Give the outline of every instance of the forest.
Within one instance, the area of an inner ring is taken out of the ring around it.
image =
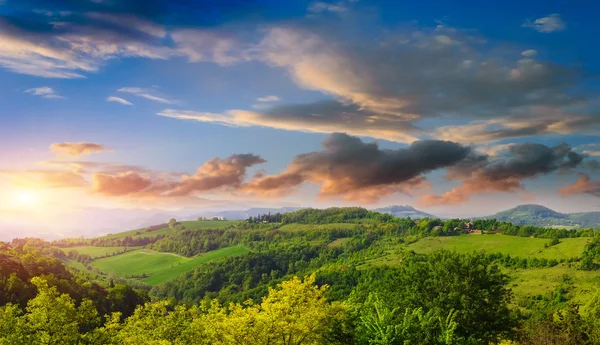
[[[0,244],[0,344],[391,344],[600,344],[600,277],[600,235],[593,229],[569,230],[518,225],[492,220],[453,220],[400,218],[359,208],[333,208],[325,210],[305,209],[289,213],[263,215],[215,229],[173,220],[170,227],[157,237],[145,237],[144,249],[120,242],[127,238],[69,239],[51,242],[30,238]],[[150,286],[139,276],[123,276],[98,270],[93,264],[106,258],[83,253],[84,246],[103,247],[109,244],[124,248],[109,254],[114,261],[127,253],[145,250],[148,256],[175,255],[190,259],[234,246],[248,248],[242,253],[197,265],[175,277]],[[528,256],[482,250],[459,251],[444,247],[425,253],[412,248],[427,239],[474,238],[483,243],[491,237],[536,241],[542,245]],[[539,270],[571,273],[560,276],[557,284],[540,293],[525,295],[515,281],[516,275],[531,283]],[[571,256],[560,255],[558,250],[574,252]],[[575,243],[582,248],[575,252]]]

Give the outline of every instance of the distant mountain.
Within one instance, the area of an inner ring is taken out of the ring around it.
[[[541,205],[529,204],[527,205],[520,205],[514,208],[481,218],[486,219],[495,219],[512,223],[518,225],[531,225],[545,227],[557,227],[592,228],[600,228],[600,212],[564,213],[560,213]]]
[[[412,218],[440,218],[433,215],[417,210],[410,206],[406,206],[394,205],[395,206],[390,206],[382,208],[373,209],[373,211],[383,213],[388,213],[401,218],[411,217]]]

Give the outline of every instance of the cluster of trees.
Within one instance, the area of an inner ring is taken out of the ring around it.
[[[592,270],[600,268],[600,236],[595,236],[586,246],[582,255],[580,263],[580,268],[584,270]]]
[[[517,225],[507,222],[499,221],[495,219],[482,219],[473,221],[474,227],[477,229],[493,231],[507,235],[526,237],[549,238],[565,238],[588,237],[593,237],[595,234],[595,230],[591,229],[580,229],[548,228],[529,225]]]
[[[284,214],[282,219],[282,223],[320,224],[333,223],[340,223],[364,220],[368,220],[380,222],[387,222],[397,218],[389,214],[380,213],[357,207],[348,207],[342,208],[332,207],[334,208],[322,209],[317,209],[307,208]]]
[[[520,325],[516,315],[509,307],[511,300],[507,277],[482,254],[465,255],[442,251],[425,256],[411,254],[403,258],[400,265],[357,273],[354,269],[337,271],[336,278],[353,284],[352,292],[339,301],[328,299],[329,288],[315,273],[302,279],[293,277],[266,291],[261,298],[240,303],[221,303],[207,298],[199,303],[180,304],[164,301],[146,302],[124,285],[110,289],[111,313],[101,313],[92,300],[85,298],[78,300],[62,292],[43,276],[30,279],[37,292],[25,305],[7,304],[0,307],[0,344],[262,344],[340,344],[357,345],[384,344],[485,345],[518,341],[523,344],[600,344],[600,294],[584,307],[571,306],[554,311],[525,326]]]
[[[239,230],[238,231],[223,228],[219,229],[210,229],[184,230],[178,231],[150,245],[149,248],[163,252],[170,252],[189,257],[224,247],[235,245],[240,242],[240,238],[243,232]]]
[[[153,288],[152,294],[161,299],[171,299],[188,303],[195,303],[208,298],[217,298],[222,301],[231,301],[242,302],[248,298],[259,300],[265,293],[269,285],[297,273],[316,269],[331,258],[334,254],[324,245],[316,246],[308,244],[299,244],[287,246],[277,246],[261,251],[254,251],[242,256],[233,257],[207,265],[200,266],[175,279]]]
[[[96,310],[102,315],[115,311],[120,311],[125,315],[130,315],[138,304],[145,303],[149,299],[147,291],[139,289],[134,289],[126,285],[121,284],[109,286],[103,286],[93,281],[82,273],[72,271],[66,268],[59,259],[43,254],[35,245],[39,242],[27,243],[20,242],[24,246],[0,245],[0,305],[11,304],[23,308],[36,294],[35,278],[39,277],[52,286],[60,293],[68,295],[78,303],[85,299],[90,300]]]
[[[267,214],[260,214],[256,216],[250,216],[246,221],[249,223],[283,223],[284,221],[284,214],[277,212],[279,213],[271,214],[270,212]]]

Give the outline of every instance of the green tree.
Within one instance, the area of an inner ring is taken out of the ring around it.
[[[327,286],[318,287],[314,285],[315,276],[313,275],[303,281],[296,277],[279,285],[277,289],[270,289],[268,294],[259,305],[249,301],[244,304],[233,304],[227,307],[223,307],[214,302],[202,321],[206,327],[205,331],[212,343],[226,345],[233,344],[264,345],[268,344],[279,345],[323,344],[332,324],[342,319],[345,311],[345,306],[338,303],[329,304],[324,297]]]
[[[355,300],[366,299],[370,292],[377,292],[381,298],[388,303],[388,308],[402,310],[412,310],[421,308],[426,315],[432,310],[439,316],[448,315],[449,311],[454,311],[454,320],[457,324],[455,334],[474,344],[485,344],[509,337],[515,324],[508,306],[512,294],[507,288],[508,277],[500,271],[497,266],[491,265],[484,254],[461,254],[445,251],[438,251],[426,256],[412,255],[406,256],[399,268],[391,269],[384,276],[376,271],[372,272],[372,278],[358,288]]]
[[[455,311],[444,312],[437,310],[431,310],[425,314],[422,308],[401,310],[401,308],[390,309],[376,294],[371,294],[365,303],[361,307],[357,330],[358,343],[368,345],[439,345],[462,344],[463,340],[458,337],[455,332],[458,325],[455,320]]]

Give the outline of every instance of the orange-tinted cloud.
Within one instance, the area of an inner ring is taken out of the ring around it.
[[[450,142],[433,140],[418,141],[406,148],[395,150],[381,150],[375,142],[365,143],[358,138],[341,133],[333,133],[322,144],[324,150],[297,155],[284,172],[278,175],[258,176],[242,187],[243,190],[262,196],[279,196],[290,192],[305,181],[320,184],[320,198],[327,198],[340,196],[347,200],[366,202],[373,202],[384,196],[399,192],[407,192],[415,188],[427,186],[423,174],[438,169],[452,166],[464,159],[472,152],[471,148]]]
[[[207,191],[217,189],[223,187],[237,188],[242,184],[243,180],[246,175],[246,171],[248,167],[267,162],[259,156],[251,154],[237,154],[223,159],[215,158],[207,162],[200,167],[194,175],[190,176],[184,176],[181,182],[177,183],[173,189],[166,193],[170,196],[178,196],[189,195],[193,193]]]
[[[179,197],[189,196],[222,188],[238,189],[246,175],[247,168],[266,161],[260,157],[250,154],[237,154],[223,159],[215,158],[203,164],[194,175],[182,177],[178,179],[173,178],[172,174],[139,169],[123,172],[116,171],[112,172],[106,171],[92,174],[92,192],[107,196],[133,196],[146,198]]]
[[[88,142],[64,142],[62,143],[55,143],[50,146],[50,149],[58,155],[61,156],[69,156],[73,157],[87,155],[87,154],[103,152],[107,150],[105,146],[99,144]]]
[[[565,196],[579,194],[588,194],[600,197],[600,180],[592,181],[588,174],[580,174],[580,175],[576,182],[572,184],[568,185],[564,187],[559,190],[559,194]]]
[[[486,155],[473,155],[448,170],[447,179],[461,181],[462,185],[451,190],[442,195],[425,195],[417,203],[422,206],[428,206],[454,204],[460,204],[466,202],[474,194],[494,192],[514,192],[525,189],[522,184],[523,180],[559,171],[564,172],[576,167],[582,163],[585,156],[574,152],[570,146],[564,143],[551,147],[540,144],[525,143],[511,145],[506,154],[494,159]]]
[[[152,185],[152,181],[148,178],[142,176],[135,172],[128,172],[114,175],[99,173],[92,175],[92,191],[96,193],[108,196],[120,196],[133,194],[143,192]]]

